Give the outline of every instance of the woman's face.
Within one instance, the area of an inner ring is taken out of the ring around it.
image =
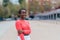
[[[26,17],[26,10],[21,10],[20,18],[21,17],[23,19],[27,18]]]

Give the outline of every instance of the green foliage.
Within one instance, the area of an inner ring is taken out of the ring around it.
[[[20,5],[15,5],[10,2],[8,1],[10,0],[3,0],[3,6],[0,6],[0,17],[4,17],[7,18],[13,14],[16,15],[18,15],[18,10],[22,8],[26,8],[27,9],[28,8],[25,1],[27,0],[19,0]],[[35,12],[35,11],[39,12],[43,12],[42,11],[51,9],[51,5],[47,2],[44,3],[47,4],[42,6],[38,4],[40,3],[36,1],[35,0],[33,4],[33,2],[29,3],[29,7],[30,9],[28,10]]]
[[[46,5],[43,6],[45,11],[47,11],[51,9],[52,7],[50,3],[46,1],[43,3]]]
[[[20,8],[26,8],[26,2],[25,1],[27,0],[19,0],[20,6]]]
[[[15,5],[10,2],[9,1],[7,6],[2,6],[1,4],[0,9],[0,17],[2,17],[7,18],[13,14],[16,15],[18,14],[18,10],[20,9],[20,5]]]
[[[8,7],[10,12],[9,14],[11,17],[12,14],[17,15],[18,13],[19,8],[20,10],[20,6],[18,5],[13,5],[12,3],[8,3],[10,4],[6,7]]]
[[[0,17],[3,17],[4,13],[3,7],[1,5],[0,7]]]
[[[33,11],[39,11],[39,5],[38,1],[34,1],[34,3],[30,3],[30,10]]]
[[[19,3],[22,4],[23,0],[19,0]]]
[[[34,2],[31,2],[30,5],[30,10],[33,11],[41,12],[50,10],[52,8],[51,3],[50,3],[46,1],[45,0],[44,5],[40,5],[39,2],[39,1],[34,0]]]
[[[3,0],[3,5],[5,8],[8,4],[9,0]]]

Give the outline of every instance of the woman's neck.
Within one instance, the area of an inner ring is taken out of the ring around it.
[[[26,20],[24,18],[20,18],[20,20]]]

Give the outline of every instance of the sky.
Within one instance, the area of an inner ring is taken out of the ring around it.
[[[9,0],[14,4],[19,4],[18,1],[19,0]]]
[[[19,4],[18,0],[9,0],[14,4]],[[28,0],[25,1],[28,2]]]

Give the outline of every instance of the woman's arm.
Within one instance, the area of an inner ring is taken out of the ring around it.
[[[26,34],[30,34],[31,32],[30,23],[28,22],[27,21],[28,25],[27,23],[28,27],[26,31],[25,29],[23,33]]]
[[[23,31],[21,25],[19,21],[16,21],[16,28],[21,39],[22,40],[24,40],[24,36]]]
[[[31,32],[30,28],[29,30],[24,30],[24,32],[22,33],[26,34],[30,34]]]

